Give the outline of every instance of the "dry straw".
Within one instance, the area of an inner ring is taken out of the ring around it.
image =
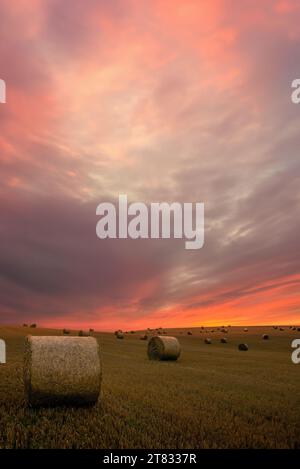
[[[179,342],[176,337],[166,336],[153,336],[148,343],[148,356],[150,360],[176,360],[180,357],[181,349]]]
[[[247,344],[243,343],[241,343],[240,345],[239,343],[238,349],[241,351],[248,351],[248,347],[249,348]]]
[[[100,394],[101,382],[101,367],[99,345],[95,338],[89,337],[27,336],[25,341],[24,368],[25,397],[28,405],[33,406],[78,405],[90,405],[96,403]]]

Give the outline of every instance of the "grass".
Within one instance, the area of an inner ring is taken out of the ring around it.
[[[29,409],[24,405],[23,392],[23,348],[24,336],[29,333],[36,335],[60,335],[62,331],[6,327],[0,328],[0,338],[5,339],[7,344],[7,364],[0,366],[0,448],[227,448],[300,448],[300,367],[291,362],[291,341],[300,334],[286,328],[283,332],[267,327],[250,327],[246,334],[242,328],[232,327],[227,335],[228,344],[220,344],[221,333],[200,334],[199,329],[193,329],[193,336],[187,336],[187,330],[168,330],[168,333],[178,337],[182,346],[182,354],[178,362],[153,362],[148,360],[146,353],[147,342],[139,340],[139,334],[127,334],[123,340],[117,340],[112,333],[95,333],[102,347],[103,377],[101,400],[94,408],[73,408]],[[238,352],[237,344],[245,341],[249,346],[249,352]],[[270,335],[270,341],[264,341],[260,338],[264,332]],[[213,341],[211,345],[204,344],[204,339],[209,335]]]

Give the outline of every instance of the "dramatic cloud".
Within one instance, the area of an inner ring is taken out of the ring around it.
[[[170,0],[57,1],[21,0],[17,2],[2,0],[1,7],[0,77],[7,83],[7,104],[0,106],[1,247],[0,258],[0,320],[9,323],[35,321],[47,325],[93,326],[105,329],[222,323],[299,323],[300,262],[299,257],[300,163],[297,152],[300,146],[300,107],[291,103],[291,81],[300,76],[300,9],[298,0],[243,1],[243,5],[231,0],[178,1]],[[99,240],[96,236],[96,207],[100,202],[117,199],[119,193],[126,193],[131,201],[205,202],[205,246],[200,251],[186,251],[182,240]]]

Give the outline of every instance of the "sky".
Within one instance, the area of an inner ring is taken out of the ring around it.
[[[32,322],[53,327],[92,327],[104,330],[232,324],[296,324],[300,322],[300,157],[300,107],[291,102],[291,82],[300,76],[300,2],[296,0],[201,0],[18,0],[0,0],[0,78],[6,81],[7,103],[0,105],[0,322],[14,324]],[[100,202],[117,201],[119,194],[127,194],[129,202],[205,202],[205,244],[201,250],[185,250],[183,240],[101,240],[96,237],[96,207]]]

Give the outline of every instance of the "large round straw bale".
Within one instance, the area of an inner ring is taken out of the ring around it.
[[[221,343],[227,343],[227,339],[226,338],[222,338],[220,339]]]
[[[176,337],[166,336],[153,336],[148,343],[148,356],[150,360],[176,360],[180,357],[181,349],[179,342]]]
[[[70,334],[70,330],[66,329],[63,329],[63,334],[65,335],[69,335]]]
[[[263,334],[262,339],[265,340],[269,340],[269,338],[270,338],[268,334]]]
[[[248,332],[248,328],[244,328],[244,332]]]
[[[241,351],[248,351],[248,345],[244,343],[240,343],[242,344],[239,344],[238,349]]]
[[[124,335],[123,332],[119,331],[117,331],[116,334],[116,338],[119,339],[124,339]]]
[[[147,340],[148,339],[148,335],[146,334],[144,334],[140,336],[140,340]]]
[[[212,342],[213,341],[209,338],[205,338],[204,342],[206,343],[204,344],[211,344]]]
[[[99,345],[95,338],[51,336],[27,336],[25,341],[24,368],[25,399],[30,406],[81,405],[90,405],[96,403],[100,394],[101,380],[101,367]]]

